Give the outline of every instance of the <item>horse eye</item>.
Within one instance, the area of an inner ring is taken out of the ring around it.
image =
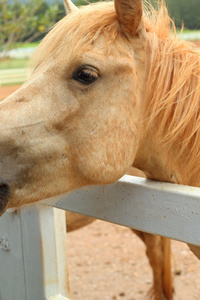
[[[90,84],[94,82],[94,81],[98,79],[99,75],[98,75],[97,71],[96,71],[92,69],[87,68],[83,68],[77,72],[73,75],[73,77],[75,80],[80,82],[84,84]]]

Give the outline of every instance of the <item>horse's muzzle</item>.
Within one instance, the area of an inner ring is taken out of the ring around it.
[[[10,194],[10,189],[7,183],[2,183],[4,182],[0,183],[0,216],[4,212],[8,203]]]

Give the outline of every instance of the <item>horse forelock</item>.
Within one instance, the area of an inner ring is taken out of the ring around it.
[[[80,44],[80,46],[94,43],[102,32],[106,38],[106,42],[105,47],[107,47],[115,41],[118,35],[123,36],[114,7],[113,2],[104,2],[102,3],[97,3],[86,6],[69,14],[60,21],[55,26],[44,39],[33,56],[30,63],[30,68],[34,68],[43,62],[45,58],[49,56],[53,52],[67,41],[71,46]],[[164,38],[170,34],[170,19],[165,8],[162,4],[157,11],[146,2],[144,17],[144,24],[147,32],[151,32],[155,34],[160,38]]]
[[[119,26],[113,4],[111,3],[99,3],[97,4],[89,5],[81,8],[71,13],[58,22],[52,30],[48,34],[43,40],[36,51],[33,55],[29,66],[33,69],[39,65],[43,62],[45,58],[52,54],[54,51],[67,43],[73,48],[80,49],[80,53],[81,53],[83,46],[85,47],[94,43],[102,32],[106,38],[107,44],[106,46],[110,44],[115,40],[117,35],[119,31]]]

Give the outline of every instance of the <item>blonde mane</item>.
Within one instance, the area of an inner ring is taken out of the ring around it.
[[[145,121],[146,134],[148,134],[149,128],[157,127],[154,138],[160,141],[160,147],[168,150],[174,145],[176,145],[178,159],[184,156],[185,161],[191,171],[197,168],[196,163],[197,159],[200,155],[200,115],[199,111],[200,105],[200,60],[199,51],[191,44],[181,40],[176,35],[176,29],[168,14],[165,6],[162,1],[157,10],[153,9],[148,3],[145,3],[145,12],[143,17],[143,21],[146,33],[146,53],[147,59],[146,97],[145,102],[147,106],[146,113],[142,121]],[[38,48],[33,57],[30,65],[34,68],[40,64],[57,49],[65,44],[66,38],[69,43],[82,46],[92,44],[102,32],[107,39],[108,44],[116,40],[119,35],[123,36],[118,22],[116,13],[112,2],[103,3],[98,3],[84,7],[72,13],[61,20],[51,31]],[[173,28],[174,36],[171,35],[171,27]]]
[[[185,180],[184,184],[194,185],[195,182],[200,182],[200,164],[197,163],[200,158],[200,53],[194,44],[181,40],[174,31],[174,36],[168,35],[164,39],[155,35],[149,35],[147,42],[147,63],[146,98],[145,102],[147,106],[145,109],[147,113],[145,117],[146,130],[145,135],[154,128],[154,135],[155,141],[158,141],[158,146],[162,149],[163,153],[168,153],[173,149],[177,149],[172,155],[177,162],[184,161],[183,169],[187,169],[188,176]]]

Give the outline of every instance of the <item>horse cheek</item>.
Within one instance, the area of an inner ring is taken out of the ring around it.
[[[97,126],[95,130],[86,135],[79,140],[76,140],[76,147],[73,147],[73,155],[78,171],[78,175],[86,180],[88,184],[104,184],[113,182],[123,176],[132,165],[138,146],[137,131],[129,124],[123,122],[120,119],[116,120],[116,118],[111,119],[107,118],[102,126]]]

